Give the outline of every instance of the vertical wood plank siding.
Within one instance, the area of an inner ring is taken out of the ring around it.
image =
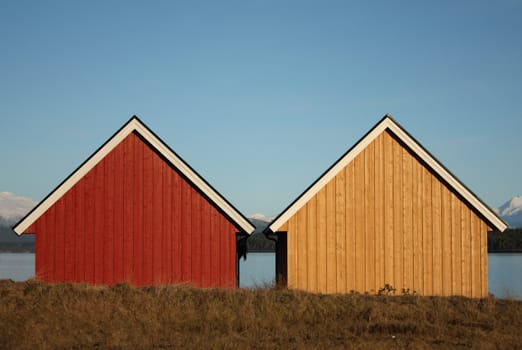
[[[236,282],[236,258],[235,239],[236,227],[188,182],[136,134],[130,134],[31,226],[25,232],[36,232],[36,275],[38,279],[53,282],[86,282],[94,284],[111,284],[125,281],[135,286],[185,282],[204,287],[234,287]]]
[[[393,286],[401,293],[403,289],[423,295],[464,295],[472,297],[487,297],[487,232],[489,228],[483,220],[390,133],[384,131],[363,151],[291,218],[281,227],[288,232],[288,287],[324,293],[344,293],[352,291],[375,293],[386,284]]]

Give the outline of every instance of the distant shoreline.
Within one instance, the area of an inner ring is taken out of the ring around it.
[[[34,243],[0,243],[0,253],[34,253],[35,251],[35,247]]]
[[[499,232],[488,232],[488,253],[522,253],[522,229],[509,229],[501,233]],[[248,252],[255,253],[261,252],[274,253],[275,251],[275,242],[267,239],[263,234],[258,233],[251,235],[247,242]],[[35,253],[35,245],[34,241],[28,242],[15,242],[10,241],[0,243],[0,253]]]
[[[492,253],[499,254],[507,254],[511,253],[522,254],[522,250],[493,250],[489,251],[488,249],[488,254]]]

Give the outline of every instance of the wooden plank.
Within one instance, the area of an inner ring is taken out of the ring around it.
[[[407,149],[403,148],[402,152],[403,174],[403,229],[404,235],[403,239],[404,245],[404,275],[403,288],[413,291],[414,289],[414,267],[413,244],[413,158],[410,154]]]
[[[162,258],[163,250],[162,248],[163,244],[163,220],[162,216],[163,212],[163,205],[162,201],[163,197],[163,181],[162,160],[156,153],[152,153],[152,171],[151,175],[152,191],[152,218],[151,227],[152,229],[150,238],[152,241],[152,262],[151,279],[153,284],[162,284],[163,282],[161,278],[163,274]]]
[[[346,293],[346,232],[345,219],[346,215],[345,200],[346,202],[345,193],[345,172],[341,171],[335,178],[335,244],[336,266],[336,293]]]
[[[75,282],[81,282],[85,281],[85,247],[86,243],[85,236],[86,228],[85,213],[86,209],[85,204],[85,177],[74,186],[74,191],[76,192],[75,199],[75,270]]]
[[[227,270],[228,279],[227,288],[235,288],[236,284],[236,275],[235,260],[236,254],[235,235],[237,230],[227,219],[227,227],[226,231],[227,243],[228,246],[227,251],[227,264],[228,268]]]
[[[229,251],[228,253],[227,236],[227,222],[222,216],[220,219],[220,233],[218,238],[220,242],[220,248],[221,246],[220,253],[220,272],[219,270],[220,278],[220,287],[226,287],[228,279],[228,269],[227,262]],[[194,271],[193,272],[193,278],[195,278]],[[193,257],[193,262],[196,257]],[[193,252],[197,251],[193,249]]]
[[[162,271],[163,275],[162,279],[164,284],[172,284],[172,266],[171,261],[172,257],[171,242],[172,212],[172,207],[171,203],[172,199],[171,190],[171,173],[172,171],[170,167],[166,162],[162,160],[161,168],[162,167],[163,190],[162,207],[162,243],[163,241],[162,250]]]
[[[85,233],[84,237],[85,243],[85,257],[84,261],[85,271],[85,282],[94,283],[94,244],[95,206],[94,195],[95,191],[94,182],[94,168],[84,176],[85,183],[84,192],[85,200]]]
[[[461,203],[461,226],[462,232],[461,241],[462,249],[461,253],[462,269],[462,294],[465,296],[471,297],[471,250],[470,244],[471,238],[470,233],[471,229],[470,226],[471,220],[470,211],[464,203]]]
[[[307,222],[307,218],[306,205],[295,214],[296,218],[296,224],[295,231],[297,254],[297,288],[304,290],[308,290],[308,283],[307,278],[308,272],[307,270],[308,264],[307,253],[308,255],[307,246],[307,238],[306,234],[307,230],[306,224]]]
[[[155,185],[154,176],[154,161],[152,149],[147,145],[144,149],[143,187],[143,201],[144,209],[143,218],[144,222],[143,226],[144,236],[143,240],[144,248],[143,256],[144,260],[142,279],[143,285],[152,285],[154,273],[153,271],[154,247],[154,212],[156,208],[154,206],[154,189]]]
[[[452,295],[462,295],[462,271],[461,248],[461,216],[460,201],[453,192],[451,194],[452,235],[452,240],[451,244],[452,248],[452,269],[453,273],[452,280]]]
[[[306,205],[307,209],[307,232],[306,230],[308,244],[307,245],[308,257],[307,261],[308,265],[307,267],[308,275],[307,277],[308,281],[308,290],[312,292],[318,292],[317,273],[318,272],[317,265],[317,196],[312,197]]]
[[[181,282],[189,282],[191,278],[191,236],[192,232],[191,225],[192,222],[191,217],[191,197],[192,191],[190,186],[183,180],[181,183],[182,190],[181,205],[181,227],[180,231],[181,241]],[[216,245],[218,249],[216,257],[217,258],[215,270],[220,271],[219,256],[219,240],[216,238]],[[219,221],[216,221],[216,235],[220,235]],[[219,276],[217,276],[218,280]]]
[[[432,176],[432,204],[433,244],[433,294],[438,295],[442,295],[442,246],[441,213],[441,189],[439,180]]]
[[[481,220],[480,225],[481,247],[481,297],[488,297],[488,262],[487,239],[487,233],[489,229],[485,223],[485,222]]]
[[[480,220],[475,213],[471,212],[471,282],[472,280],[471,289],[471,293],[472,297],[477,298],[482,296],[481,279],[481,262],[480,255],[481,257],[480,237],[481,233],[480,232]]]
[[[231,282],[235,282],[234,277],[235,276],[234,271],[235,271],[232,267],[232,258],[234,255],[234,251],[235,251],[231,245],[231,239],[233,235],[233,230],[235,230],[231,224],[228,220],[224,220],[225,225],[224,230],[224,237],[226,246],[224,258],[225,258],[225,266],[226,270],[225,271],[226,281],[224,287],[233,288],[234,284]]]
[[[308,271],[308,261],[307,257],[308,253],[307,249],[308,245],[306,233],[307,233],[307,210],[306,205],[295,214],[296,218],[296,223],[295,232],[297,252],[297,261],[296,265],[297,271],[297,288],[304,290],[308,290],[308,277],[307,279]]]
[[[205,200],[202,206],[201,219],[201,243],[202,247],[201,248],[201,283],[203,287],[211,287],[211,258],[210,233],[210,212],[211,206],[209,202]]]
[[[104,172],[104,177],[105,199],[104,203],[105,207],[103,219],[103,252],[102,250],[103,258],[103,284],[110,284],[114,283],[114,263],[115,255],[113,238],[114,240],[114,154],[114,150],[106,156],[103,161],[105,163]]]
[[[230,272],[229,265],[229,259],[230,255],[229,246],[229,240],[228,238],[230,233],[229,230],[229,224],[227,220],[222,217],[221,222],[221,233],[219,237],[221,243],[220,243],[222,247],[220,257],[222,262],[221,266],[222,266],[220,274],[221,274],[221,281],[222,279],[221,287],[225,287],[225,288],[229,286],[230,277],[229,270]]]
[[[327,294],[336,293],[336,285],[337,273],[336,262],[337,264],[336,255],[336,236],[335,231],[336,227],[335,220],[335,181],[331,180],[326,186],[326,205],[327,209],[326,213],[327,219],[326,230],[326,252],[327,274]]]
[[[161,248],[162,252],[162,268],[163,278],[162,276],[163,283],[168,284],[172,283],[171,280],[172,273],[171,272],[171,241],[170,243],[171,235],[170,231],[171,225],[171,219],[172,215],[171,210],[171,177],[170,175],[171,171],[168,165],[162,161],[162,173],[163,187],[162,210],[162,233],[163,243]]]
[[[327,237],[326,232],[327,231],[326,212],[327,208],[326,203],[326,188],[324,187],[316,194],[317,200],[317,279],[318,291],[321,293],[327,293],[327,257],[326,241]],[[290,248],[290,237],[288,237],[288,243]],[[290,254],[288,257],[288,261],[290,261]],[[289,275],[290,273],[290,267],[289,269]]]
[[[224,282],[223,275],[223,271],[224,267],[223,262],[223,248],[224,250],[222,234],[223,236],[223,217],[219,214],[217,222],[217,229],[216,244],[218,248],[217,250],[216,261],[217,262],[216,266],[216,270],[217,286],[222,286]]]
[[[115,270],[117,279],[131,284],[133,280],[133,237],[135,229],[133,215],[134,217],[134,177],[135,169],[134,144],[136,136],[132,134],[125,139],[123,146],[123,152],[118,156],[116,173],[122,173],[123,177],[117,180],[120,193],[115,197],[116,201],[116,217],[115,234],[122,236],[122,240],[118,239],[114,249],[121,252],[121,262],[116,259]]]
[[[158,283],[163,284],[168,284],[168,268],[167,253],[168,249],[166,249],[167,245],[167,215],[165,212],[166,197],[170,197],[166,187],[167,167],[163,159],[158,156],[155,157],[156,167],[155,171],[159,174],[156,180],[158,184],[159,199],[155,199],[155,208],[156,206],[155,215],[155,221],[158,220],[156,229],[159,233],[158,236],[160,243],[155,250],[159,251],[159,257],[156,258],[155,266],[159,266],[159,268],[155,268],[154,273],[158,274]]]
[[[228,223],[227,233],[228,251],[227,259],[228,263],[228,275],[229,277],[227,285],[228,288],[236,288],[236,266],[235,262],[236,252],[235,235],[238,230],[229,222]]]
[[[64,265],[65,270],[64,281],[69,282],[74,282],[75,280],[74,272],[75,262],[75,238],[76,234],[75,229],[75,188],[73,187],[64,195],[65,205],[65,215],[64,222],[65,220],[64,243]]]
[[[356,276],[355,265],[355,239],[356,235],[355,230],[355,207],[356,205],[354,197],[354,163],[352,162],[345,167],[346,179],[345,183],[346,187],[346,260],[346,273],[347,275],[346,292],[355,291],[356,285],[355,280]]]
[[[62,276],[63,266],[63,235],[61,231],[64,231],[59,227],[63,220],[63,212],[61,207],[60,209],[60,200],[55,203],[53,212],[51,225],[53,234],[52,249],[52,265],[51,274],[54,282],[62,282],[63,280]]]
[[[229,224],[227,220],[222,217],[221,222],[221,232],[220,239],[222,248],[221,251],[222,268],[221,270],[222,282],[221,286],[226,288],[229,284],[229,265],[228,263],[230,255],[229,249],[228,238],[230,233],[229,231]]]
[[[211,260],[212,268],[210,278],[211,276],[211,286],[218,286],[220,282],[219,269],[219,253],[220,255],[219,246],[219,222],[220,216],[216,209],[212,207],[210,215],[211,215],[210,221],[210,236],[211,256]]]
[[[124,190],[125,192],[124,183],[129,180],[126,179],[127,175],[124,170],[124,159],[126,147],[130,142],[130,138],[128,137],[121,142],[121,144],[113,151],[114,169],[112,174],[114,190],[114,217],[113,221],[114,225],[113,229],[114,241],[114,282],[118,283],[125,281],[123,268],[125,264],[124,257],[124,240],[127,239],[126,234],[123,229],[124,225]]]
[[[424,290],[423,287],[423,278],[424,274],[423,267],[423,207],[423,175],[422,177],[423,168],[422,164],[415,158],[413,162],[412,186],[413,196],[412,200],[413,210],[413,283],[412,292],[422,295]]]
[[[162,249],[163,253],[163,258],[162,262],[164,275],[164,279],[165,283],[169,284],[173,283],[172,278],[172,227],[172,219],[173,215],[172,210],[172,170],[165,162],[162,164],[163,170],[163,189],[164,193],[162,210],[163,208],[163,229],[162,227],[164,241]]]
[[[355,290],[359,292],[367,292],[365,278],[366,274],[365,261],[365,221],[366,223],[365,214],[365,204],[364,185],[365,181],[364,166],[365,163],[364,158],[364,152],[357,156],[354,160],[355,198],[355,231],[356,235],[355,244],[355,255],[356,286]]]
[[[64,262],[65,254],[65,200],[62,196],[55,204],[56,208],[55,221],[55,264],[54,273],[56,281],[61,282],[66,281],[64,280],[65,270],[65,260]]]
[[[175,284],[181,282],[181,211],[181,206],[182,202],[181,197],[181,180],[177,172],[173,171],[172,173],[172,238],[171,242],[172,256],[172,280]],[[212,220],[210,226],[210,234],[212,237]]]
[[[52,207],[54,207],[50,215],[51,219],[48,224],[52,233],[49,238],[50,245],[51,251],[51,262],[49,271],[51,278],[51,282],[62,282],[59,278],[59,272],[60,268],[59,264],[60,256],[59,251],[61,251],[63,255],[63,242],[60,242],[60,237],[57,226],[57,222],[59,221],[59,216],[60,212],[58,206],[58,202]]]
[[[393,200],[394,236],[394,282],[393,287],[400,291],[404,286],[404,241],[403,218],[403,200],[402,157],[402,146],[395,140],[393,140],[393,156],[394,160],[393,177]]]
[[[230,275],[229,284],[229,288],[236,288],[236,280],[237,276],[236,263],[237,252],[236,245],[236,234],[239,230],[231,223],[229,222],[228,234],[229,250],[228,260],[229,262],[229,277]]]
[[[58,271],[59,267],[57,265],[58,261],[58,243],[59,237],[57,233],[57,229],[56,225],[58,213],[58,209],[56,204],[50,208],[49,213],[48,228],[51,232],[48,242],[50,247],[50,258],[49,260],[50,264],[49,268],[50,282],[61,282],[58,278]]]
[[[481,286],[481,297],[488,297],[488,274],[487,265],[488,261],[487,242],[487,235],[488,229],[483,220],[480,220],[480,228],[479,226],[480,234],[480,264]]]
[[[423,264],[424,271],[423,288],[423,295],[433,295],[433,235],[432,212],[432,191],[431,186],[432,182],[431,178],[432,176],[425,167],[423,170],[423,192],[424,190],[423,205],[423,255],[424,259]]]
[[[375,175],[374,152],[374,143],[370,143],[364,151],[365,155],[365,178],[364,182],[365,210],[365,259],[366,291],[372,293],[376,293],[379,287],[376,285],[375,266]]]
[[[105,226],[104,222],[105,214],[105,195],[104,173],[105,161],[100,161],[95,168],[95,190],[94,194],[95,206],[95,216],[94,239],[94,284],[103,284],[104,280],[103,273],[104,257],[104,251],[103,247],[104,243],[104,234]]]
[[[394,172],[393,139],[386,131],[383,135],[384,159],[384,228],[385,232],[384,243],[384,262],[385,284],[395,286],[394,250],[394,200],[393,196],[394,182]]]
[[[201,195],[194,189],[192,189],[191,196],[191,232],[190,236],[191,244],[191,282],[198,286],[201,286]],[[225,270],[223,256],[225,255],[226,245],[224,245],[220,253],[222,270],[221,268],[221,274]],[[223,241],[224,229],[223,224],[221,221],[219,239]]]
[[[382,134],[375,139],[375,161],[374,159],[375,169],[374,181],[375,187],[375,209],[374,213],[375,223],[375,265],[376,287],[379,288],[385,285],[385,250],[384,246],[385,236],[384,202],[385,201],[384,190],[385,186],[384,161],[383,140],[386,135]]]
[[[452,295],[452,276],[453,272],[451,262],[452,264],[451,233],[451,194],[446,186],[442,186],[442,198],[441,202],[442,208],[442,230],[441,228],[442,236],[442,294],[446,296]]]
[[[151,237],[152,241],[152,267],[151,274],[152,283],[156,285],[165,283],[163,278],[164,274],[162,262],[163,258],[164,237],[163,236],[163,218],[162,214],[163,210],[163,196],[164,192],[163,187],[163,175],[162,160],[156,153],[152,153],[152,165],[153,165],[151,177],[153,195],[152,196],[152,233]]]
[[[145,252],[145,230],[144,226],[145,222],[144,217],[145,212],[144,193],[145,184],[144,177],[144,152],[145,146],[139,138],[135,137],[134,140],[134,160],[135,164],[134,181],[134,196],[135,198],[133,208],[134,213],[133,218],[134,225],[133,232],[133,260],[132,276],[134,283],[139,286],[144,285]]]

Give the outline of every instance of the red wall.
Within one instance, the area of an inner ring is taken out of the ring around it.
[[[24,232],[36,234],[36,278],[51,282],[86,282],[94,284],[112,284],[124,281],[136,286],[186,282],[203,287],[234,287],[236,282],[236,256],[235,233],[239,230],[189,183],[172,168],[147,144],[134,134],[130,134],[30,227]]]

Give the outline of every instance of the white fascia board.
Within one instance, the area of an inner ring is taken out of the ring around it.
[[[246,233],[251,234],[256,228],[238,212],[222,197],[215,191],[201,178],[182,160],[178,157],[160,140],[146,127],[136,118],[133,118],[118,132],[84,164],[79,168],[63,183],[56,189],[27,216],[13,228],[16,234],[20,235],[29,227],[71,188],[81,179],[99,162],[119,144],[124,139],[135,130],[139,134],[167,159],[212,201],[243,229]]]
[[[498,217],[495,213],[473,194],[458,180],[451,174],[421,146],[411,137],[397,124],[389,117],[387,116],[377,125],[345,155],[293,204],[273,222],[267,227],[273,232],[275,232],[294,215],[330,181],[372,142],[383,132],[388,129],[410,148],[412,152],[419,156],[430,168],[442,178],[471,205],[477,209],[496,229],[502,232],[507,228],[506,223]]]

